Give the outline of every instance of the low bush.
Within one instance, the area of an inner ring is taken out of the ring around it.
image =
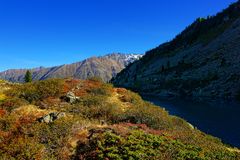
[[[35,138],[27,137],[27,136],[25,137],[14,137],[7,143],[1,143],[0,146],[0,155],[1,159],[6,160],[4,159],[28,160],[34,160],[32,159],[38,160],[45,159],[44,149],[45,149],[43,145],[38,143],[37,142]]]
[[[217,159],[235,159],[236,157],[228,151],[224,152],[217,152],[219,151],[212,152],[207,150],[203,150],[202,148],[197,146],[184,144],[177,140],[172,139],[164,136],[149,134],[139,130],[134,130],[125,136],[116,134],[111,129],[110,131],[106,130],[105,132],[98,132],[93,134],[89,139],[89,143],[85,144],[79,144],[77,151],[77,155],[74,157],[80,157],[83,159],[98,159],[102,160],[107,159],[142,159],[177,160],[194,160]]]
[[[15,109],[21,106],[28,104],[29,103],[25,100],[17,97],[11,97],[13,98],[8,98],[2,102],[0,104],[0,108],[2,108],[10,112],[14,109]]]
[[[134,93],[128,90],[120,88],[119,88],[115,91],[117,91],[117,93],[121,95],[120,98],[121,101],[124,102],[128,102],[134,104],[138,104],[142,103],[142,100],[140,96],[136,93]]]
[[[55,97],[60,96],[63,91],[63,80],[54,79],[50,79],[48,80],[40,81],[29,83],[25,83],[27,84],[17,86],[7,91],[7,92],[9,96],[22,98],[32,103],[36,101],[43,100],[44,98],[51,97]]]
[[[53,122],[53,123],[48,124],[42,123],[35,124],[35,125],[31,127],[31,133],[35,135],[37,138],[38,143],[43,144],[47,151],[47,156],[49,157],[53,156],[54,157],[58,157],[62,154],[58,151],[60,151],[60,149],[67,145],[67,141],[69,137],[72,127],[75,122],[70,118],[64,118]]]
[[[93,95],[94,96],[102,96],[100,95],[105,96],[110,96],[112,94],[113,90],[113,89],[112,85],[108,84],[101,83],[99,86],[95,87],[89,87],[89,89],[87,89],[87,91],[88,93]],[[100,83],[98,80],[97,83]]]
[[[130,107],[128,111],[121,115],[118,115],[121,117],[118,117],[119,122],[129,122],[139,124],[145,124],[150,127],[156,129],[164,129],[172,127],[171,120],[167,112],[158,107],[154,106],[153,106],[149,103],[139,103],[141,104],[131,107]]]
[[[117,106],[113,104],[106,104],[103,106],[98,106],[100,105],[89,107],[84,107],[82,108],[82,112],[81,112],[86,118],[93,119],[105,120],[107,122],[112,123],[117,120],[116,119],[117,115],[122,111],[120,110],[119,110],[118,106]]]

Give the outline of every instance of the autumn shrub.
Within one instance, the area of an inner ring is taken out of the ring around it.
[[[24,84],[13,88],[7,92],[10,96],[14,97],[18,96],[16,97],[22,98],[32,103],[39,100],[43,100],[44,98],[51,97],[55,97],[60,96],[63,91],[63,80],[55,79],[48,79],[50,80],[38,81]]]
[[[168,113],[159,107],[153,106],[149,103],[143,103],[138,105],[130,107],[124,114],[120,115],[117,116],[119,116],[118,119],[119,122],[128,122],[140,124],[145,124],[150,127],[156,129],[170,128],[171,126],[171,122]]]
[[[114,89],[111,85],[103,83],[97,80],[59,80],[53,79],[51,80],[41,81],[24,84],[14,85],[6,91],[0,92],[7,96],[0,104],[0,158],[9,159],[22,159],[26,160],[41,159],[61,159],[65,160],[76,159],[161,159],[167,160],[174,159],[180,160],[222,159],[238,159],[237,153],[229,151],[227,147],[222,144],[220,140],[211,136],[205,134],[195,128],[191,127],[187,122],[180,118],[174,116],[170,116],[167,111],[150,103],[143,101],[139,95],[125,89]],[[64,112],[65,116],[48,123],[40,123],[36,119],[53,112]],[[65,95],[70,91],[80,98],[74,104],[62,101],[60,97]],[[36,105],[29,105],[30,102]]]
[[[142,100],[140,96],[136,93],[134,93],[130,91],[125,89],[119,89],[121,88],[117,89],[117,93],[121,95],[120,98],[121,101],[123,102],[127,102],[135,104],[138,104],[142,102]]]
[[[36,87],[38,91],[38,95],[39,94],[41,99],[43,99],[49,97],[56,97],[60,95],[62,93],[63,89],[63,85],[64,81],[59,79],[50,79],[48,80],[47,80],[36,82]]]
[[[80,113],[85,117],[89,119],[101,119],[106,121],[111,122],[115,121],[117,119],[117,115],[122,112],[122,111],[118,105],[119,104],[110,103],[106,101],[106,97],[102,96],[95,96],[93,97],[89,97],[84,99],[82,103],[83,104],[75,104],[80,107],[79,108]]]
[[[82,120],[79,118],[65,117],[57,120],[52,123],[46,124],[48,123],[40,123],[35,120],[28,121],[28,116],[20,118],[17,114],[12,114],[8,116],[0,117],[0,159],[4,157],[12,159],[30,160],[37,159],[35,160],[50,159],[66,159],[66,157],[69,157],[70,151],[67,151],[67,146],[69,137],[73,126],[77,121]]]
[[[28,160],[35,159],[44,159],[44,155],[43,150],[44,152],[44,146],[38,143],[33,134],[26,134],[24,128],[28,128],[25,123],[25,121],[22,121],[18,119],[17,115],[13,115],[11,114],[7,116],[0,117],[0,156],[1,158],[10,159]]]
[[[107,104],[104,106],[96,106],[85,109],[82,113],[89,118],[100,119],[110,122],[114,122],[117,114],[119,113],[119,108],[116,106],[111,104]]]
[[[15,124],[16,119],[15,117],[9,116],[3,116],[5,117],[0,117],[0,131],[7,132],[15,129],[14,122]],[[2,137],[1,137],[2,139],[4,138]]]
[[[188,130],[191,128],[189,124],[187,122],[180,118],[174,116],[170,116],[167,111],[157,106],[152,105],[152,104],[147,102],[143,102],[143,100],[138,99],[136,104],[135,104],[130,107],[123,113],[119,112],[119,114],[116,114],[115,121],[116,122],[128,122],[138,124],[145,124],[151,128],[156,129],[175,129],[176,125],[179,129],[184,130]]]
[[[112,87],[113,89],[112,85],[108,84],[106,84],[102,83],[99,87],[94,87],[87,90],[88,93],[96,96],[96,95],[100,96],[101,95],[106,96],[110,96],[112,94],[113,90]]]
[[[4,116],[7,112],[6,110],[2,109],[0,109],[0,117]]]
[[[102,105],[105,101],[105,98],[107,97],[103,96],[90,96],[92,95],[89,96],[81,97],[81,103],[85,106],[91,107],[92,106]]]
[[[100,88],[94,88],[90,90],[89,89],[89,93],[93,94],[94,95],[109,95],[110,94],[109,90],[106,89],[108,88],[104,88],[102,87]]]
[[[16,136],[18,137],[13,137],[10,141],[9,139],[9,143],[1,143],[0,146],[0,155],[1,159],[8,159],[25,160],[41,160],[46,158],[44,153],[44,149],[45,149],[43,145],[38,143],[35,138],[24,136],[25,137],[20,137]]]
[[[82,81],[75,79],[69,79],[65,80],[65,83],[63,85],[63,92],[67,93],[69,91],[75,88],[78,84],[82,82]]]
[[[4,101],[0,103],[0,108],[2,108],[10,112],[11,111],[14,109],[27,104],[29,103],[25,100],[17,97],[10,97],[12,98],[8,98],[4,100]]]
[[[107,159],[142,159],[177,160],[185,159],[188,160],[193,160],[216,159],[221,158],[228,159],[232,159],[237,158],[231,152],[227,151],[226,152],[218,151],[210,152],[212,151],[205,151],[200,147],[184,144],[177,140],[172,139],[164,136],[149,134],[139,130],[134,130],[125,136],[116,134],[111,130],[107,130],[104,132],[97,132],[92,135],[89,139],[89,143],[84,145],[80,143],[77,149],[77,153],[76,157],[80,157],[83,159],[98,159],[102,160]]]
[[[58,120],[57,120],[52,123],[47,124],[45,123],[38,123],[33,126],[32,127],[30,131],[31,131],[31,133],[37,137],[37,141],[45,147],[47,152],[45,154],[49,157],[53,156],[55,158],[61,155],[61,153],[59,152],[61,148],[65,147],[67,144],[68,137],[71,131],[71,129],[73,125],[75,122],[72,118],[63,118]]]

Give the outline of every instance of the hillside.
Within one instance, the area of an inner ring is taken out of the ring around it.
[[[40,160],[49,159],[53,160],[58,159],[68,160],[87,159],[141,159],[176,160],[184,159],[199,160],[208,159],[231,160],[236,160],[240,158],[240,151],[236,148],[232,148],[223,144],[220,140],[204,133],[195,128],[184,120],[174,116],[169,115],[167,111],[142,100],[140,96],[130,91],[120,88],[113,88],[110,84],[106,84],[96,79],[83,80],[65,79],[50,79],[47,80],[24,84],[17,84],[4,81],[0,81],[0,155],[1,159],[7,159],[28,160],[33,159]]]
[[[151,94],[161,96],[174,96],[197,97],[226,98],[232,99],[240,96],[240,87],[239,83],[240,77],[240,57],[240,45],[240,0],[214,16],[210,16],[206,18],[199,18],[171,41],[163,44],[147,52],[143,58],[129,66],[117,75],[117,77],[112,80],[116,86],[125,87],[146,94]]]
[[[105,56],[97,57],[93,57],[80,62],[75,63],[67,65],[64,65],[47,68],[42,67],[33,69],[31,69],[31,71],[33,75],[33,80],[42,80],[50,78],[68,78],[70,77],[82,79],[86,79],[92,77],[101,77],[104,81],[108,81],[128,65],[128,64],[133,62],[141,57],[143,55],[137,54],[126,54],[112,53],[114,54],[109,54]],[[13,69],[2,72],[0,72],[0,78],[3,79],[14,82],[22,82],[24,81],[24,77],[27,70],[28,69]]]

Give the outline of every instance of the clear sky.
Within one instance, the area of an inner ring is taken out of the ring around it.
[[[170,40],[198,17],[203,17],[208,15],[212,15],[220,11],[236,0],[0,0],[0,71],[13,68],[29,68],[41,66],[52,66],[79,61],[89,57],[102,55],[113,52],[130,53],[142,53],[167,41]]]

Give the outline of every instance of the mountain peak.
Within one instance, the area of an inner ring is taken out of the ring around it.
[[[108,81],[123,69],[129,64],[141,58],[143,56],[140,54],[128,54],[116,53],[112,53],[104,56],[94,57],[89,58],[85,60],[71,64],[65,64],[60,66],[50,67],[49,68],[41,67],[30,69],[33,75],[33,79],[36,80],[41,80],[51,78],[63,78],[72,77],[81,79],[85,79],[96,76],[101,77],[104,81]],[[11,69],[13,70],[9,70],[1,72],[0,73],[0,78],[15,82],[23,82],[25,73],[29,69]]]

